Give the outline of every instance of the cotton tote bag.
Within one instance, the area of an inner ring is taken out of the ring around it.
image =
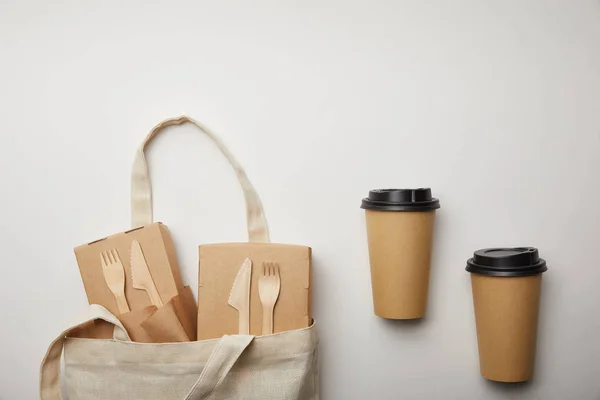
[[[86,314],[58,336],[51,344],[41,364],[40,379],[40,400],[63,400],[62,386],[68,400],[222,400],[319,400],[317,331],[315,325],[306,328],[257,337],[250,335],[226,335],[218,339],[176,343],[142,343],[132,342],[120,321],[106,309],[98,305],[91,305]],[[216,144],[234,168],[242,186],[246,201],[250,242],[269,242],[269,234],[260,200],[243,170],[215,135],[190,118],[185,116],[163,121],[155,127],[143,144],[134,163],[132,178],[132,201],[133,227],[152,222],[151,191],[144,151],[146,145],[158,131],[167,126],[191,123],[203,130]],[[91,339],[70,337],[72,333],[87,326],[96,320],[103,320],[115,326],[113,339]],[[61,380],[61,357],[64,353],[64,375]]]

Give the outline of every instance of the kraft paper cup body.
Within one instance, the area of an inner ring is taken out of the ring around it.
[[[427,307],[435,211],[439,206],[439,201],[431,197],[431,189],[389,189],[371,191],[368,198],[363,200],[362,206],[365,210],[370,264],[374,312],[376,316],[391,319],[413,319],[425,317]]]
[[[537,248],[517,248],[515,249],[488,249],[475,252],[486,253],[502,252],[510,257],[510,253],[516,251],[518,257],[522,252],[531,259],[525,263],[513,260],[511,266],[499,257],[477,264],[482,259],[470,260],[467,269],[471,274],[471,279],[481,375],[489,380],[501,382],[522,382],[532,379],[534,372],[538,331],[538,319],[540,304],[542,273],[547,269],[544,261],[537,256]]]
[[[379,317],[391,319],[415,319],[425,316],[427,308],[431,252],[435,211],[419,212],[397,212],[366,210],[366,217],[374,312]]]
[[[530,380],[533,376],[536,351],[539,305],[542,275],[523,277],[494,277],[475,274],[471,274],[471,278],[473,295],[481,375],[489,380],[504,382],[518,382]]]

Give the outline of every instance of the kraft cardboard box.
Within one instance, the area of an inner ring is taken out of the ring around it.
[[[106,284],[103,273],[100,256],[101,252],[116,248],[125,270],[125,294],[131,310],[137,310],[152,305],[146,292],[133,288],[132,283],[130,264],[131,244],[135,239],[140,243],[147,264],[163,303],[167,303],[170,299],[178,294],[184,287],[179,270],[173,244],[167,227],[160,222],[120,233],[76,247],[75,253],[89,303],[102,305],[115,315],[119,315],[116,299]]]
[[[228,304],[229,294],[240,267],[247,257],[252,261],[252,269],[250,291],[250,335],[262,335],[262,306],[258,291],[258,281],[261,275],[263,262],[274,262],[279,265],[281,282],[279,297],[274,309],[274,333],[308,327],[312,322],[311,299],[312,295],[311,280],[311,272],[312,264],[310,247],[293,245],[262,243],[224,243],[199,246],[198,317],[198,340],[217,338],[227,334],[237,334],[239,326],[238,311]]]
[[[106,308],[121,320],[133,340],[144,342],[180,341],[195,340],[196,336],[195,327],[196,305],[189,287],[183,285],[172,240],[167,227],[161,223],[155,223],[123,232],[79,246],[74,249],[89,304],[98,304]],[[125,278],[125,295],[130,311],[121,315],[115,297],[106,283],[101,262],[101,252],[115,249],[123,265]],[[146,291],[133,288],[131,273],[131,246],[133,241],[139,242],[152,279],[164,305],[160,307],[154,307]],[[98,323],[86,333],[92,337],[110,337],[113,330],[103,329],[102,323]]]

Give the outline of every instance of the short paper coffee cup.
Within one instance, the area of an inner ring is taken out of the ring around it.
[[[419,189],[385,189],[371,190],[368,198],[363,199],[361,208],[365,209],[370,263],[374,313],[380,317],[392,319],[412,319],[424,317],[427,305],[435,212],[440,206],[438,199],[432,197],[431,189],[425,187]]]
[[[468,260],[466,269],[471,275],[481,374],[487,379],[503,382],[519,382],[529,380],[533,377],[536,349],[542,273],[547,270],[546,261],[540,258],[538,250],[532,247],[518,247],[514,248],[494,248],[477,250],[472,258]]]

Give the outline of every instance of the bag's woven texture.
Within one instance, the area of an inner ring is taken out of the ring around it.
[[[317,335],[315,326],[304,329],[258,337],[239,335],[226,336],[220,339],[181,343],[153,344],[130,342],[118,320],[101,306],[91,306],[90,315],[72,327],[75,328],[95,319],[102,319],[115,324],[115,340],[66,338],[70,330],[65,331],[51,346],[42,364],[41,379],[41,400],[58,400],[62,398],[59,388],[60,351],[64,344],[65,378],[64,386],[69,400],[198,400],[202,399],[259,400],[318,400],[318,374]]]

